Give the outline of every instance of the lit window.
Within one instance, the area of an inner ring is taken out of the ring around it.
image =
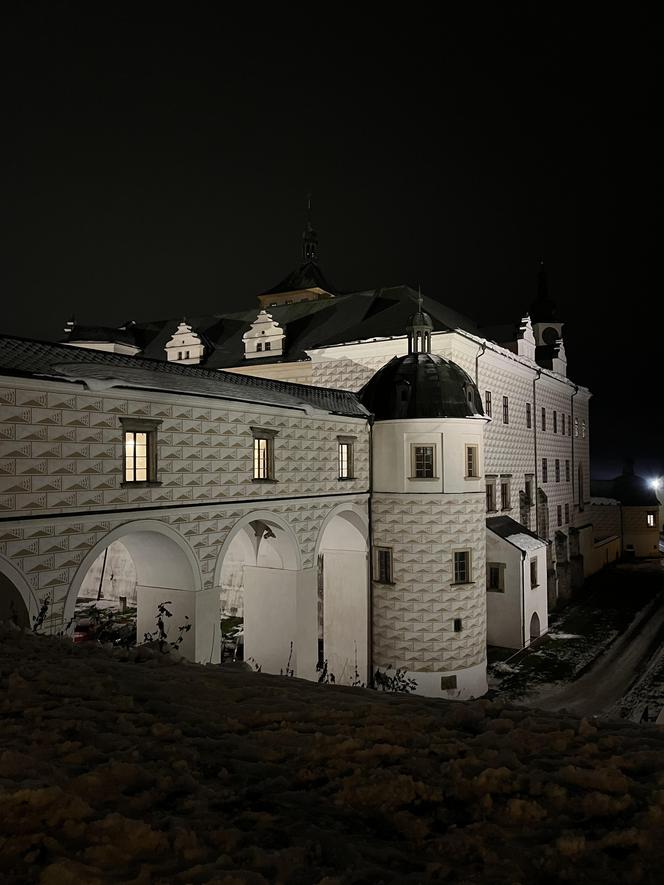
[[[478,453],[478,447],[475,445],[466,445],[466,478],[476,478],[479,476]]]
[[[505,587],[504,576],[506,565],[505,563],[495,563],[489,562],[487,565],[487,591],[496,592],[505,592]]]
[[[560,482],[560,463],[559,459],[555,459],[555,480],[556,482]]]
[[[393,569],[392,548],[386,548],[378,547],[376,550],[376,577],[375,579],[378,583],[389,584],[393,583]]]
[[[546,458],[542,458],[542,482],[547,484],[548,480],[548,462]]]
[[[647,515],[647,523],[648,527],[655,527],[656,523],[656,514],[653,512],[649,512]]]
[[[353,479],[353,439],[342,437],[338,437],[338,479]]]
[[[434,478],[434,458],[435,446],[431,445],[414,445],[412,448],[412,469],[414,478]]]
[[[531,588],[534,588],[538,586],[538,574],[537,559],[530,559],[530,580]]]
[[[507,396],[503,396],[503,424],[509,424],[509,400]]]
[[[495,483],[492,481],[486,483],[486,508],[488,512],[493,512],[496,510],[495,491]]]
[[[251,428],[253,435],[253,480],[261,481],[270,480],[274,480],[274,439],[277,432],[270,429]]]
[[[526,403],[526,425],[528,429],[532,428],[532,407],[531,403]]]
[[[456,551],[454,554],[454,583],[469,583],[471,579],[471,570],[470,551]]]
[[[147,419],[119,418],[123,429],[123,483],[155,483],[157,479],[157,429],[161,421]]]
[[[579,436],[579,419],[575,417],[574,420],[574,436],[577,437]]]
[[[546,408],[542,406],[541,413],[541,429],[542,431],[546,431]]]
[[[558,428],[557,411],[553,410],[553,434],[557,434],[558,430],[556,429]]]
[[[586,421],[582,419],[581,426],[581,434],[582,438],[586,438]]]
[[[511,508],[511,498],[510,479],[501,478],[501,506],[502,510],[507,510]]]
[[[485,411],[487,416],[490,417],[492,416],[492,396],[490,391],[485,391]]]
[[[455,618],[454,621],[454,632],[461,632],[463,627],[462,620],[461,618]]]

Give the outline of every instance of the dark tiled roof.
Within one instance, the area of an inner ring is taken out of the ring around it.
[[[591,495],[598,497],[616,498],[623,506],[659,507],[659,501],[655,492],[644,478],[632,473],[627,472],[610,480],[591,480]]]
[[[5,336],[0,336],[0,374],[17,376],[44,377],[55,380],[84,381],[92,388],[115,387],[156,390],[182,394],[202,395],[224,399],[255,402],[284,407],[312,408],[344,416],[365,417],[369,414],[352,393],[344,391],[283,382],[168,362],[110,353],[64,345]]]
[[[325,278],[317,262],[309,261],[303,264],[296,270],[292,272],[277,285],[263,293],[265,295],[278,294],[315,288],[319,288],[326,292],[334,294],[337,290],[330,285]]]
[[[508,516],[503,515],[499,516],[486,518],[486,525],[493,533],[505,539],[509,539],[510,536],[523,534],[546,543],[545,539]]]
[[[408,322],[418,302],[418,293],[406,285],[363,291],[320,300],[270,306],[265,308],[286,332],[283,361],[307,359],[305,350],[368,339],[405,335]],[[205,365],[210,368],[221,368],[246,364],[242,336],[257,317],[259,310],[258,306],[249,310],[224,315],[186,316],[192,329],[211,344],[210,353],[206,352]],[[178,319],[136,324],[145,341],[143,356],[159,360],[165,359],[164,347],[177,327]],[[471,319],[429,298],[424,298],[424,308],[431,318],[434,330],[445,331],[460,328],[470,332],[477,332],[476,323]],[[258,364],[261,360],[255,359],[251,364]]]
[[[63,341],[75,343],[78,342],[91,341],[121,343],[141,348],[142,342],[137,334],[134,326],[125,327],[87,326],[76,324],[66,334]]]

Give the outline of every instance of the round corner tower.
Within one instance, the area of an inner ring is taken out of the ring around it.
[[[416,692],[431,697],[460,698],[478,697],[486,693],[486,606],[485,573],[486,552],[485,493],[483,478],[485,423],[480,395],[470,376],[456,364],[430,352],[431,318],[420,310],[409,319],[409,354],[394,358],[374,375],[359,394],[361,401],[374,415],[373,439],[372,546],[372,653],[373,669],[404,668],[417,685]]]

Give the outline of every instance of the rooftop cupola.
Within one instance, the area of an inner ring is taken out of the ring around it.
[[[433,330],[433,324],[430,316],[422,310],[423,300],[421,293],[418,294],[418,310],[409,318],[407,327],[408,343],[408,354],[427,353],[431,353],[431,334]]]

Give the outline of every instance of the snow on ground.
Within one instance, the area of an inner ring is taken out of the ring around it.
[[[158,883],[369,885],[436,882],[473,883],[656,883],[664,862],[664,729],[621,722],[602,723],[512,706],[501,701],[443,702],[252,673],[238,667],[188,665],[146,649],[108,651],[100,646],[14,633],[0,637],[0,878],[4,885],[94,885],[107,882]]]

